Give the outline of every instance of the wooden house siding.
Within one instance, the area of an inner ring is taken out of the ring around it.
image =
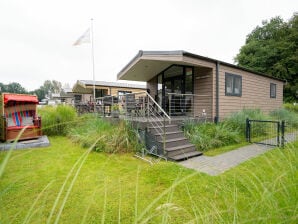
[[[282,107],[283,99],[283,82],[271,78],[258,75],[248,72],[226,66],[220,65],[219,70],[219,117],[222,118],[227,116],[233,112],[239,111],[245,108],[250,109],[261,109],[265,113],[269,112]],[[242,96],[226,96],[225,91],[225,79],[226,73],[238,75],[242,76]],[[276,84],[276,98],[270,98],[270,83]],[[214,88],[214,94],[217,92]]]
[[[211,118],[223,118],[234,112],[239,111],[245,108],[250,109],[259,109],[266,113],[282,107],[283,99],[283,88],[284,82],[276,78],[272,78],[260,73],[256,72],[214,59],[184,51],[141,51],[119,72],[117,78],[125,80],[143,81],[147,82],[147,88],[154,97],[157,93],[157,75],[164,71],[171,66],[177,65],[194,68],[194,79],[193,88],[195,109],[193,115],[200,116],[203,110],[207,110],[207,116]],[[276,88],[276,98],[270,97],[270,85]],[[226,73],[230,74],[229,90],[226,94]],[[234,87],[233,82],[238,83],[241,79],[241,92],[237,91],[240,89]],[[203,95],[208,97],[203,98],[198,97]],[[191,96],[187,97],[188,102]]]
[[[157,94],[157,84],[158,86],[157,80],[157,76],[155,76],[155,77],[148,81],[147,84],[147,88],[150,92],[150,94],[154,99]]]
[[[196,58],[194,58],[187,56],[183,56],[183,62],[186,64],[193,65],[191,66],[196,65],[202,67],[211,68],[215,69],[215,63],[211,62]]]
[[[213,69],[204,67],[195,67],[194,70],[194,105],[195,105],[194,110],[194,115],[199,117],[202,113],[204,109],[208,117],[213,117]]]
[[[200,116],[200,113],[201,115],[203,109],[205,109],[208,117],[213,118],[216,116],[216,77],[216,73],[215,75],[216,69],[216,64],[213,62],[207,61],[202,59],[190,57],[188,56],[183,56],[183,61],[187,64],[194,66],[194,94],[197,95],[210,95],[209,99],[205,98],[204,100],[201,98],[195,100],[195,109],[194,107],[195,116]],[[211,77],[206,77],[202,79],[197,79],[197,76],[205,76],[207,75]],[[208,108],[211,107],[210,109],[206,109],[206,108]]]

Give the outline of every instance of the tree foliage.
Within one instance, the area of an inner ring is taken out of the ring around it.
[[[24,87],[20,84],[16,82],[11,82],[13,83],[10,83],[6,85],[2,83],[0,83],[0,93],[5,92],[10,93],[14,93],[23,94],[28,93]]]
[[[32,92],[33,93],[37,95],[39,100],[42,101],[40,100],[44,99],[52,93],[60,93],[62,90],[62,86],[61,82],[54,80],[46,80],[42,86],[39,86],[41,87],[37,89]]]
[[[282,18],[278,17],[273,18],[268,21],[267,20],[262,22],[262,26],[258,26],[247,36],[245,45],[241,47],[240,51],[235,58],[235,62],[240,66],[276,77],[286,81],[284,92],[284,101],[296,101],[298,98],[298,13],[294,13],[293,17],[288,22],[284,22]]]
[[[49,96],[50,93],[61,93],[62,91],[62,86],[61,82],[54,80],[46,80],[43,85],[39,88],[33,91],[28,92],[22,85],[16,82],[13,82],[6,85],[6,84],[0,82],[0,93],[5,92],[12,93],[29,94],[27,93],[36,95],[40,101],[48,96]]]

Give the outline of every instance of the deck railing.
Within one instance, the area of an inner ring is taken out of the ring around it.
[[[155,152],[160,155],[160,154],[164,155],[165,149],[166,135],[165,128],[167,123],[168,125],[171,121],[170,117],[162,108],[151,96],[151,95],[146,92],[140,92],[138,93],[132,93],[126,94],[120,99],[120,103],[123,109],[124,113],[126,119],[133,121],[137,121],[146,122],[147,124],[146,126],[154,130],[154,134],[157,139],[159,135],[162,140],[162,152]]]
[[[171,117],[174,116],[180,116],[196,118],[203,119],[212,119],[212,99],[211,95],[204,95],[188,94],[166,93],[165,107]]]
[[[166,137],[165,132],[166,123],[167,124],[171,122],[171,118],[162,108],[151,96],[151,95],[144,91],[145,92],[129,93],[119,96],[109,96],[101,97],[96,99],[96,112],[104,116],[118,117],[123,118],[132,122],[145,122],[147,127],[154,130],[152,135],[157,139],[158,138],[162,139],[162,153],[159,149],[155,149],[160,152],[154,152],[160,155],[164,155]]]

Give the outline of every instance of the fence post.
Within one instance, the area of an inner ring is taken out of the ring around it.
[[[277,122],[277,145],[279,148],[280,144],[280,126],[281,126],[280,122]]]
[[[251,142],[250,135],[250,121],[248,117],[246,120],[246,138],[247,142]]]
[[[286,121],[282,120],[281,125],[281,146],[283,149],[285,141],[284,135],[285,133],[285,122]]]

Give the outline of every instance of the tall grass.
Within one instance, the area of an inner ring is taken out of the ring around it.
[[[138,150],[142,147],[138,140],[138,135],[137,131],[132,128],[130,124],[124,121],[120,121],[116,123],[110,122],[99,117],[95,117],[94,115],[85,115],[82,121],[77,125],[75,125],[71,128],[69,130],[68,136],[75,142],[79,143],[82,147],[90,147],[99,136],[101,137],[100,139],[94,147],[94,151],[101,152],[113,153],[118,152],[133,152]]]
[[[196,147],[199,150],[204,151],[225,146],[237,144],[245,141],[245,137],[246,121],[247,118],[258,120],[265,120],[272,119],[267,115],[263,114],[260,109],[243,109],[243,110],[232,114],[218,124],[210,123],[198,123],[198,124],[187,121],[184,125],[184,131],[186,135]],[[259,135],[266,135],[266,127],[262,124],[257,124],[254,128],[255,132]]]
[[[298,116],[295,112],[289,111],[285,109],[280,109],[273,111],[267,115],[258,109],[244,109],[238,112],[233,113],[222,121],[217,125],[212,123],[194,123],[190,121],[186,121],[183,126],[185,134],[198,149],[204,151],[230,145],[234,145],[241,142],[245,142],[246,122],[247,117],[252,120],[271,120],[278,121],[285,120],[287,127],[293,128],[298,128]],[[253,131],[251,133],[251,137],[271,138],[273,127],[271,123],[257,122],[252,125]]]
[[[296,113],[292,111],[283,108],[271,112],[270,115],[272,117],[276,119],[277,120],[284,120],[288,126],[296,128],[298,127],[298,113]]]
[[[244,136],[246,128],[246,119],[248,118],[252,120],[271,120],[272,118],[267,115],[266,115],[259,109],[244,109],[240,111],[233,113],[229,116],[223,121],[225,123],[234,130],[236,130]],[[265,135],[266,133],[263,124],[256,124],[255,128],[256,132],[260,134],[261,135]]]
[[[276,149],[224,173],[217,177],[213,177],[191,170],[186,169],[176,164],[163,162],[151,166],[126,155],[109,155],[90,152],[93,147],[98,151],[116,152],[129,151],[137,147],[137,133],[125,122],[113,124],[93,115],[84,117],[76,125],[72,123],[68,134],[71,139],[90,149],[85,151],[65,137],[51,138],[52,146],[46,149],[22,151],[0,153],[0,223],[97,223],[173,223],[296,223],[298,218],[297,213],[297,170],[298,158],[297,154],[298,142],[293,145],[289,144],[283,149]],[[240,129],[235,128],[226,121],[218,125],[213,124],[191,125],[185,129],[201,135],[208,132],[208,141],[213,142],[218,146],[218,139],[227,144],[232,138],[238,139],[237,133]],[[98,145],[102,138],[106,140]]]
[[[47,106],[40,108],[39,108],[38,112],[41,117],[42,117],[42,121],[43,133],[50,136],[65,136],[67,133],[69,128],[74,125],[75,122],[77,122],[77,114],[74,108],[70,106],[64,105],[60,105],[56,106]]]
[[[240,165],[218,176],[209,176],[196,171],[186,169],[176,164],[168,162],[161,162],[152,166],[126,155],[109,155],[87,152],[63,137],[50,138],[53,144],[49,149],[14,152],[0,181],[0,221],[4,223],[129,223],[245,223],[297,223],[297,168],[298,158],[297,153],[298,141],[293,145],[288,144],[284,149],[275,149]],[[0,153],[0,164],[6,155]]]
[[[184,131],[186,136],[190,139],[193,144],[195,144],[197,149],[203,151],[208,150],[206,149],[216,148],[228,145],[233,144],[239,143],[242,139],[242,138],[238,131],[234,129],[233,129],[228,125],[225,123],[220,123],[217,125],[213,123],[210,123],[196,124],[188,122],[188,123],[184,124]]]

